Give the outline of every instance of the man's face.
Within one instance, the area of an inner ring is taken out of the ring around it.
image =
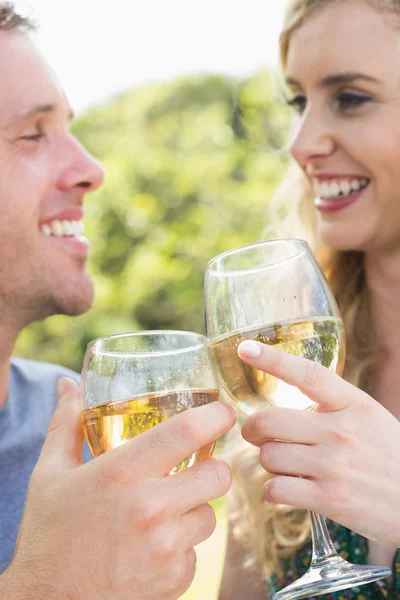
[[[93,295],[92,283],[86,269],[89,248],[87,240],[82,237],[83,198],[86,193],[96,189],[102,184],[104,176],[103,169],[95,159],[86,152],[68,130],[72,112],[57,79],[30,39],[21,32],[0,32],[0,314],[20,326],[55,313],[80,314],[91,306]]]

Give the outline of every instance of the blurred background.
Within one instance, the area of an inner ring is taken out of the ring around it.
[[[278,38],[285,3],[268,0],[145,0],[114,0],[108,4],[92,0],[33,0],[19,4],[23,10],[33,10],[40,29],[35,38],[62,82],[77,117],[72,130],[90,152],[103,162],[107,173],[105,186],[86,200],[85,228],[92,247],[90,267],[97,291],[94,307],[80,318],[55,317],[29,327],[20,338],[14,355],[59,363],[79,371],[86,346],[91,339],[107,334],[142,329],[182,329],[204,332],[203,299],[203,279],[206,262],[220,252],[261,239],[267,227],[267,206],[286,169],[287,157],[285,146],[290,115],[281,99],[278,71]],[[215,503],[219,524],[213,537],[198,548],[198,571],[192,588],[183,596],[185,600],[216,600],[223,559],[226,522],[223,499]]]

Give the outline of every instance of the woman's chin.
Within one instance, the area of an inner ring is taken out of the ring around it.
[[[354,224],[329,225],[322,223],[318,223],[318,236],[325,245],[334,250],[341,251],[365,251],[368,245],[364,235],[354,227]]]

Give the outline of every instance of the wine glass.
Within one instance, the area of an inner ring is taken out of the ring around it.
[[[246,415],[269,406],[291,407],[297,409],[312,410],[317,406],[297,389],[241,361],[237,353],[239,343],[249,339],[276,346],[287,352],[315,361],[342,376],[345,359],[345,338],[342,320],[335,299],[323,274],[307,243],[301,240],[292,239],[263,242],[239,248],[216,257],[207,264],[205,283],[205,303],[207,332],[211,342],[211,350],[221,384],[229,396]],[[294,600],[336,591],[371,582],[391,575],[390,568],[350,564],[338,555],[331,540],[323,517],[310,511],[313,552],[311,564],[305,575],[273,596],[273,600]]]
[[[81,394],[85,406],[81,418],[88,446],[94,457],[121,445],[144,431],[185,410],[219,400],[219,387],[212,361],[208,339],[200,334],[181,331],[148,331],[113,335],[97,339],[89,343],[85,355],[81,380]],[[213,441],[179,463],[170,473],[178,472],[212,455],[215,445]]]

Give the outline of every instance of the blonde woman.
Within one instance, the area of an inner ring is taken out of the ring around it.
[[[300,170],[298,209],[335,294],[344,319],[348,344],[348,356],[344,381],[297,358],[286,356],[271,348],[243,345],[239,354],[245,360],[301,388],[321,404],[319,412],[313,414],[275,409],[249,417],[243,428],[244,438],[261,449],[260,456],[249,449],[238,451],[232,461],[236,475],[232,498],[231,523],[220,600],[263,600],[306,572],[310,559],[309,526],[305,509],[312,509],[334,519],[329,528],[342,557],[356,563],[393,566],[393,579],[328,595],[319,598],[361,600],[400,599],[400,519],[395,508],[400,505],[400,309],[400,0],[289,0],[281,42],[281,58],[290,103],[299,114],[289,150]],[[296,215],[296,196],[294,192],[288,195],[288,213]]]

